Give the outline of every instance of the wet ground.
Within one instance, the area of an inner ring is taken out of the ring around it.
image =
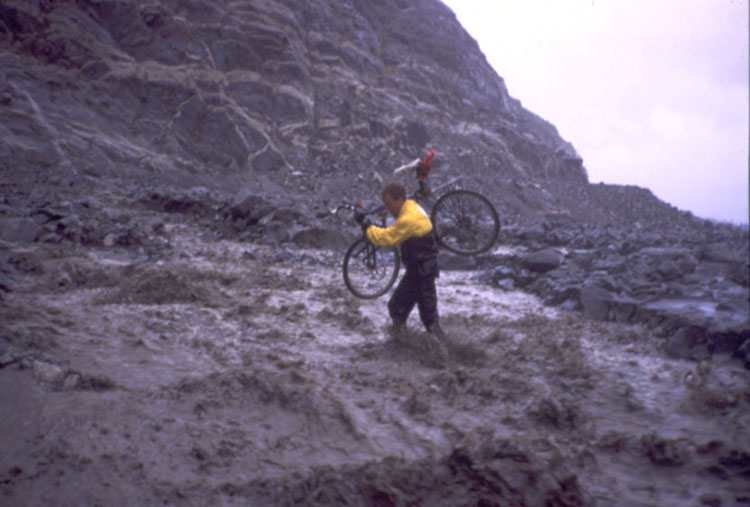
[[[414,315],[407,343],[393,342],[387,332],[385,298],[368,301],[353,298],[342,285],[339,253],[200,239],[201,232],[185,222],[165,226],[170,247],[154,253],[116,247],[91,249],[39,244],[2,246],[33,265],[22,284],[0,301],[1,341],[0,368],[0,502],[4,505],[515,505],[733,505],[750,503],[750,374],[741,364],[721,355],[700,363],[670,359],[661,352],[660,339],[643,328],[598,322],[543,306],[531,295],[492,289],[474,280],[471,272],[443,272],[438,284],[442,322],[450,341],[447,361],[434,351]]]

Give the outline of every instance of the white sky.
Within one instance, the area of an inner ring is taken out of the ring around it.
[[[701,217],[741,223],[748,223],[748,114],[749,106],[748,61],[748,0],[442,0],[456,15],[462,25],[474,37],[493,68],[505,81],[510,94],[527,108],[555,125],[563,138],[571,142],[582,157],[591,182],[630,184],[648,188],[663,201]]]

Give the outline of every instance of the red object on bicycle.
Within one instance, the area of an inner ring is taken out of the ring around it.
[[[427,177],[434,160],[435,149],[430,149],[425,158],[420,161],[416,169],[417,177],[420,182],[424,181]]]

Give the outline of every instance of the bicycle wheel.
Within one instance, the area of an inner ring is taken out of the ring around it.
[[[487,198],[474,191],[460,189],[450,191],[439,198],[432,209],[431,218],[439,244],[454,253],[462,255],[474,255],[484,252],[493,246],[499,234],[500,225],[497,211]]]
[[[393,285],[397,278],[400,266],[400,260],[398,250],[392,247],[388,248],[375,246],[367,238],[361,237],[351,245],[345,255],[343,265],[343,273],[345,285],[355,296],[365,299],[374,299],[386,293]]]

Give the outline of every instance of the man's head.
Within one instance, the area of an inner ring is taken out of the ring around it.
[[[400,182],[390,182],[384,186],[381,192],[381,197],[385,206],[393,217],[397,217],[406,199],[405,187]]]

